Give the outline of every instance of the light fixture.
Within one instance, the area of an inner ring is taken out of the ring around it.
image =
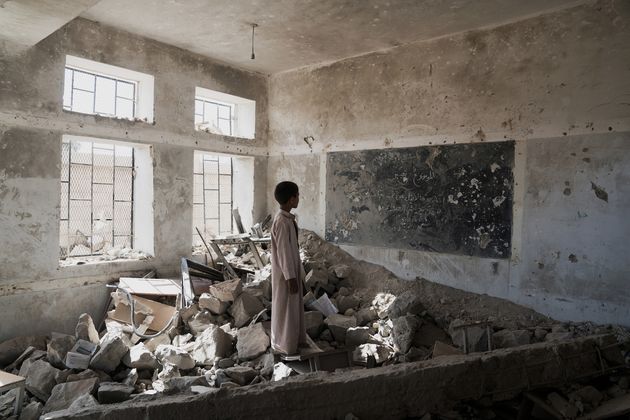
[[[253,60],[255,59],[254,44],[254,34],[255,28],[259,25],[255,23],[252,23],[252,37],[251,48],[252,46],[251,55],[251,59]]]

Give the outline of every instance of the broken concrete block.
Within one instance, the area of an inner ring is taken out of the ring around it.
[[[91,378],[78,381],[70,382],[56,385],[53,389],[50,397],[44,406],[43,413],[48,413],[54,411],[63,410],[69,408],[74,401],[86,394],[94,394],[95,391],[98,384],[98,378]]]
[[[189,353],[177,347],[170,345],[161,345],[156,349],[155,356],[163,365],[169,364],[175,366],[180,369],[187,370],[195,367],[195,361]]]
[[[158,367],[158,362],[154,354],[150,352],[146,346],[142,343],[139,343],[134,346],[130,348],[128,352],[123,356],[122,362],[127,366],[131,368],[144,369],[154,369]]]
[[[324,327],[324,317],[322,313],[318,311],[308,311],[304,313],[304,320],[306,333],[312,338],[314,339],[318,337]]]
[[[242,290],[242,284],[240,279],[233,279],[235,280],[225,281],[220,283],[214,284],[209,287],[209,293],[215,297],[219,300],[223,302],[234,302],[239,295],[241,294]]]
[[[51,394],[52,389],[57,385],[55,378],[60,371],[44,360],[37,360],[29,363],[23,362],[23,368],[26,364],[26,371],[24,375],[19,376],[26,376],[25,386],[28,391],[39,399],[44,402],[47,401]],[[21,369],[19,373],[23,373]]]
[[[47,345],[47,358],[50,364],[60,369],[66,369],[64,362],[67,354],[76,343],[76,338],[70,335],[55,333],[53,333],[51,339]]]
[[[118,335],[112,335],[108,333],[101,339],[100,348],[92,358],[90,362],[90,368],[95,369],[102,370],[106,372],[113,372],[120,363],[122,359],[129,349],[122,337]]]
[[[288,377],[296,374],[294,370],[290,367],[282,362],[279,362],[274,365],[272,381],[278,381],[284,379]]]
[[[390,306],[391,306],[396,298],[395,296],[389,293],[378,293],[374,298],[372,302],[372,307],[377,313],[378,317],[382,319],[387,317]]]
[[[464,349],[464,343],[466,339],[468,353],[475,352],[481,352],[488,351],[488,341],[487,330],[485,326],[477,325],[472,325],[465,327],[460,327],[466,323],[462,320],[456,319],[449,325],[449,334],[451,337],[453,344],[462,349]],[[467,337],[463,337],[465,333]]]
[[[195,362],[200,365],[212,366],[217,358],[222,358],[228,356],[232,353],[232,341],[231,336],[215,325],[211,325],[196,338],[192,352],[192,356]]]
[[[228,377],[229,377],[235,382],[242,386],[249,385],[252,381],[258,374],[256,370],[250,367],[242,366],[236,366],[225,369],[225,371]]]
[[[330,270],[335,274],[337,278],[341,279],[345,279],[349,277],[352,272],[352,268],[350,266],[343,264],[338,264],[333,266],[328,270]]]
[[[144,343],[146,347],[150,352],[154,353],[158,346],[161,345],[167,345],[171,344],[171,341],[168,335],[169,334],[162,334],[160,335],[152,338],[144,342]]]
[[[67,378],[72,374],[72,370],[70,369],[63,369],[65,370],[60,370],[55,376],[55,380],[57,384],[67,382]]]
[[[39,402],[35,401],[31,401],[30,403],[23,408],[21,414],[20,412],[19,420],[38,420],[43,410],[43,404]]]
[[[574,394],[583,402],[588,404],[592,407],[596,407],[599,406],[604,397],[603,393],[598,390],[594,387],[590,385],[587,385],[575,391]]]
[[[46,350],[46,346],[47,336],[19,336],[0,343],[0,366],[5,366],[10,364],[14,361],[30,346],[40,350]]]
[[[544,341],[564,341],[569,340],[573,338],[573,333],[571,332],[564,332],[561,331],[557,332],[553,332],[546,334]]]
[[[97,395],[99,404],[108,404],[121,402],[125,401],[129,399],[134,390],[135,387],[115,382],[107,382],[99,384]]]
[[[221,383],[220,387],[221,389],[226,388],[235,388],[240,386],[234,382],[230,381],[226,381],[226,382]]]
[[[260,370],[260,374],[266,378],[270,378],[273,373],[273,369],[275,362],[273,353],[265,353],[259,360],[255,368]]]
[[[237,328],[243,327],[248,322],[252,319],[253,316],[265,309],[263,304],[256,298],[246,292],[242,292],[229,309],[229,312],[234,319],[234,323]]]
[[[413,315],[403,315],[393,320],[392,337],[395,351],[399,353],[407,353],[413,342],[414,336],[421,325],[422,321]]]
[[[95,397],[90,394],[84,394],[76,399],[70,406],[67,410],[71,412],[72,411],[80,410],[85,408],[98,406],[99,404]]]
[[[139,376],[138,372],[136,368],[134,368],[130,370],[129,371],[125,377],[123,378],[121,383],[123,383],[126,385],[133,386],[137,383]]]
[[[360,300],[353,296],[339,296],[337,299],[337,307],[340,313],[344,313],[348,310],[357,308],[360,304]]]
[[[505,329],[494,333],[492,336],[493,348],[504,348],[513,347],[530,344],[530,333],[526,330],[509,330]]]
[[[216,315],[220,315],[225,313],[230,305],[229,302],[223,301],[208,293],[203,293],[199,298],[199,306],[200,308],[209,310],[212,313]]]
[[[98,373],[90,369],[88,369],[76,374],[70,374],[67,378],[65,382],[70,382],[87,379],[92,378],[99,378],[99,377]]]
[[[207,310],[202,311],[197,313],[189,320],[188,325],[191,332],[195,337],[202,332],[211,325],[213,325],[216,321],[215,317]]]
[[[356,327],[356,318],[353,316],[346,316],[338,314],[332,314],[326,318],[324,322],[330,330],[336,341],[341,343],[345,342],[346,332],[348,328],[352,327]]]
[[[450,345],[451,341],[450,336],[442,329],[430,322],[422,322],[413,339],[413,346],[419,347],[423,347],[432,348],[437,340]]]
[[[458,349],[454,347],[439,341],[436,341],[434,344],[432,353],[433,357],[448,355],[460,355],[464,353]]]
[[[164,381],[164,388],[162,392],[168,395],[177,393],[186,392],[194,386],[207,386],[208,382],[204,376],[182,376],[178,377],[174,377]]]
[[[375,320],[379,318],[377,312],[372,308],[364,308],[356,312],[354,316],[357,320],[357,326],[364,326],[370,324]]]
[[[237,342],[236,346],[239,360],[250,360],[255,358],[266,352],[270,345],[270,339],[261,323],[257,323],[251,326],[239,329],[237,335]]]
[[[406,291],[395,298],[388,311],[388,316],[392,319],[409,314],[416,315],[421,314],[425,309],[419,296],[411,291]]]
[[[547,400],[549,404],[561,414],[562,414],[563,418],[573,419],[576,418],[579,411],[574,405],[570,403],[563,397],[556,392],[552,392],[547,396]]]
[[[345,343],[347,347],[355,347],[370,342],[372,339],[369,327],[351,327],[347,329],[345,339]]]
[[[373,357],[376,363],[379,364],[384,362],[391,356],[392,352],[386,347],[381,345],[375,344],[364,344],[359,346],[354,350],[353,355],[353,361],[360,363],[367,363],[369,357]]]
[[[195,303],[190,306],[182,309],[180,311],[180,317],[184,323],[188,323],[189,320],[200,311],[197,303]]]
[[[178,335],[173,338],[172,343],[174,346],[182,348],[187,344],[191,343],[192,338],[193,340],[193,335],[188,333],[182,335]]]
[[[194,385],[190,387],[190,391],[194,394],[203,394],[211,392],[212,392],[216,389],[207,386],[195,385]]]
[[[304,282],[307,289],[315,289],[319,285],[328,285],[328,275],[326,271],[321,269],[313,268],[306,276]]]
[[[90,314],[84,313],[79,316],[79,320],[76,326],[75,330],[75,334],[76,338],[88,341],[94,344],[99,344],[100,338]]]
[[[233,359],[229,358],[222,358],[224,359],[220,359],[217,363],[217,367],[221,369],[226,369],[230,367],[234,366],[235,363]]]

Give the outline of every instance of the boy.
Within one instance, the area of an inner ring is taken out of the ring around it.
[[[289,355],[296,354],[300,344],[306,343],[306,336],[304,323],[303,296],[303,286],[304,270],[300,259],[298,243],[298,227],[291,210],[298,207],[299,201],[299,193],[298,186],[292,182],[287,181],[278,183],[273,195],[280,206],[279,212],[275,215],[271,230],[272,287],[271,346],[274,351]]]

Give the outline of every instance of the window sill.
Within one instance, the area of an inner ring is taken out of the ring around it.
[[[95,113],[87,113],[65,109],[61,111],[72,115],[85,116],[91,116],[95,118],[98,122],[99,120],[104,121],[106,120],[126,122],[131,123],[144,123],[148,124],[155,125],[155,122],[147,119],[146,117],[142,118],[138,117],[134,118],[130,118],[114,116],[106,115]]]
[[[140,251],[133,251],[127,257],[99,255],[100,256],[70,257],[59,261],[59,268],[73,267],[85,265],[92,265],[131,262],[147,261],[153,259],[153,257]]]

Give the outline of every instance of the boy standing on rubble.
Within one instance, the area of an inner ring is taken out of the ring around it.
[[[304,270],[300,259],[298,241],[298,227],[294,216],[290,211],[299,205],[299,190],[296,184],[285,180],[275,186],[274,197],[281,207],[274,219],[271,230],[272,286],[271,342],[272,350],[289,355],[297,353],[300,344],[306,343],[306,336],[304,323],[303,296],[303,286]]]

